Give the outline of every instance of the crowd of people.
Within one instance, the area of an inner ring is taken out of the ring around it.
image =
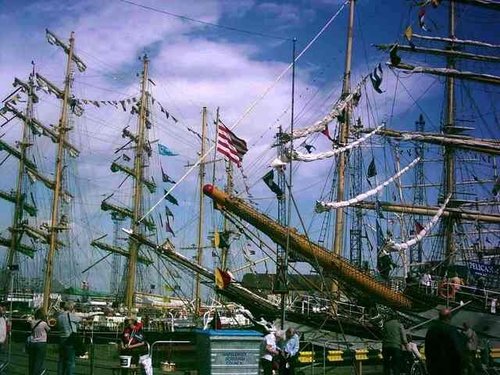
[[[290,327],[285,331],[279,331],[275,329],[271,329],[269,333],[265,335],[262,341],[261,348],[260,366],[264,375],[272,375],[274,371],[280,375],[294,375],[296,366],[299,349],[299,336],[295,329]]]
[[[464,322],[461,330],[451,324],[451,309],[445,308],[439,311],[439,317],[431,322],[427,331],[425,339],[425,369],[429,375],[474,375],[479,366],[476,356],[479,347],[478,336],[468,323]],[[395,314],[384,323],[382,348],[383,360],[383,375],[399,375],[402,371],[408,358],[419,364],[424,372],[424,365],[417,347],[411,340],[411,336],[406,333],[403,325]]]
[[[477,357],[479,338],[468,322],[464,322],[460,329],[451,324],[452,313],[449,308],[440,309],[438,318],[430,322],[425,339],[425,366],[417,347],[395,313],[384,322],[382,348],[384,375],[401,375],[406,362],[417,363],[430,375],[474,375],[479,367]],[[273,329],[264,337],[261,344],[260,367],[264,375],[295,375],[299,350],[299,334],[291,327],[284,331]],[[57,328],[59,332],[59,355],[57,375],[73,375],[75,366],[75,350],[71,335],[77,331],[81,318],[74,313],[74,303],[66,302],[57,318]],[[131,357],[131,363],[142,368],[146,375],[153,375],[152,362],[149,353],[149,346],[143,330],[143,324],[134,316],[128,316],[125,322],[120,344],[120,355],[127,355]],[[35,311],[34,318],[29,323],[31,328],[27,348],[29,359],[29,375],[38,375],[43,374],[48,334],[51,330],[41,309]],[[8,337],[9,326],[4,307],[0,305],[0,357],[4,352]]]

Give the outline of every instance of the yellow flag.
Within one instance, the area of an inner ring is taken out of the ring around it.
[[[404,34],[405,38],[409,41],[411,41],[413,35],[413,31],[411,26],[408,26],[405,30]]]
[[[222,274],[222,271],[218,268],[216,268],[214,273],[215,279],[215,283],[218,289],[224,289],[224,282]]]
[[[213,241],[213,245],[215,248],[219,248],[220,244],[220,235],[218,231],[215,231],[214,234]]]

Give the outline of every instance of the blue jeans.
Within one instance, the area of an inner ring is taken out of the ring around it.
[[[61,342],[59,348],[59,357],[57,371],[57,375],[73,375],[75,367],[75,351],[73,345],[68,343],[66,338],[61,338]]]

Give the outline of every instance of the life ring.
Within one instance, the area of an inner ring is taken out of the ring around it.
[[[450,299],[455,297],[456,290],[453,284],[444,281],[439,284],[438,288],[438,292],[441,297],[446,298],[450,298]]]
[[[56,319],[52,318],[51,317],[48,321],[48,325],[51,327],[54,327],[55,326],[57,322]]]

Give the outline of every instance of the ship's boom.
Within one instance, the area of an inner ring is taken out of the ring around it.
[[[403,309],[412,309],[413,301],[405,295],[392,290],[369,275],[359,270],[340,256],[332,253],[312,242],[305,236],[297,233],[296,229],[289,229],[279,224],[264,214],[259,212],[240,199],[231,196],[211,185],[205,185],[203,190],[205,194],[215,201],[220,207],[238,216],[267,235],[274,241],[282,246],[287,246],[287,236],[289,236],[290,249],[306,259],[311,264],[321,266],[323,270],[331,273],[348,286],[353,288],[369,296],[378,302],[394,308]]]

